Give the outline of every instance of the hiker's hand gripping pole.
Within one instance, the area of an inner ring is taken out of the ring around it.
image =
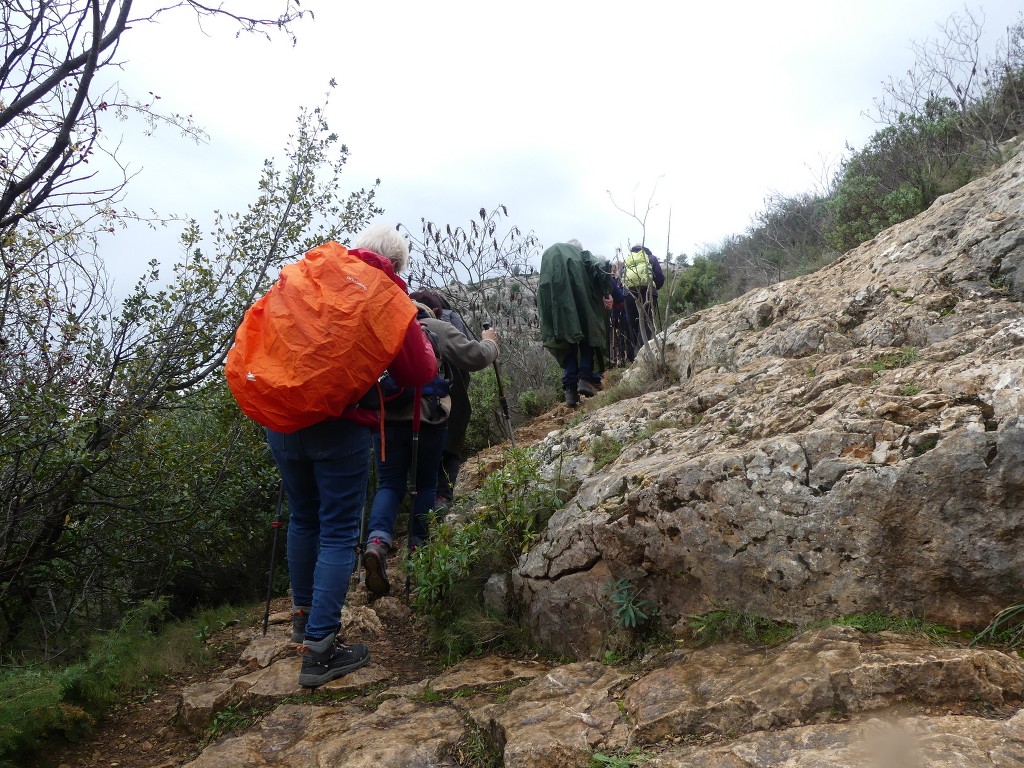
[[[495,356],[495,379],[498,383],[498,403],[502,410],[502,424],[508,434],[510,443],[515,447],[515,434],[512,430],[512,418],[509,414],[509,402],[505,397],[505,388],[502,382],[502,371],[498,366],[498,358]],[[491,327],[489,323],[484,322],[483,329],[485,331]]]
[[[263,619],[263,636],[267,636],[273,588],[274,570],[278,545],[278,534],[283,524],[281,519],[283,503],[285,493],[283,480],[281,480],[279,486],[275,518],[271,524],[272,534],[270,561],[268,572],[268,580],[265,609]]]

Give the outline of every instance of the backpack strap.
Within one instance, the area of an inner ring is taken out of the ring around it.
[[[383,463],[386,459],[385,421],[384,416],[384,399],[380,377],[374,385],[377,391],[378,399],[378,405],[377,409],[378,417],[378,422],[380,437],[380,461]]]

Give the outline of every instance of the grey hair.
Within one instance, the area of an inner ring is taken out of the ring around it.
[[[367,228],[356,240],[353,245],[354,248],[364,248],[375,252],[391,261],[396,274],[403,272],[409,263],[409,248],[406,240],[393,225],[382,223]]]
[[[582,250],[582,245],[580,241],[576,239],[571,239],[567,241],[569,245],[573,246],[581,250]]]

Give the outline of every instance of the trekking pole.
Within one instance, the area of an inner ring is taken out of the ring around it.
[[[362,581],[362,569],[363,557],[365,552],[368,521],[373,498],[370,492],[371,485],[375,491],[376,479],[376,458],[375,451],[371,450],[370,455],[370,463],[371,471],[369,475],[366,497],[362,511],[356,550],[357,554],[356,568],[354,572],[356,587]]]
[[[268,630],[270,609],[271,603],[274,572],[274,568],[276,560],[278,533],[282,525],[281,516],[284,494],[284,484],[282,479],[279,484],[279,490],[276,508],[276,513],[275,518],[271,525],[273,531],[272,535],[271,552],[268,576],[268,582],[265,609],[263,619],[263,636],[266,636]]]
[[[507,400],[505,395],[497,356],[493,363],[497,385],[500,409],[503,415],[503,427],[507,432],[512,448],[515,449],[515,442],[513,429]],[[482,326],[485,331],[491,327],[490,323],[485,321]]]
[[[633,303],[634,309],[636,308],[635,301],[631,292],[628,288],[624,288],[623,313],[623,318],[625,322],[625,351],[626,365],[632,364],[635,359],[637,351],[637,333],[634,327],[634,316],[630,309],[630,298],[633,298]]]
[[[417,482],[419,437],[422,405],[421,400],[422,387],[417,386],[414,391],[411,453],[409,474],[411,482],[410,501],[407,536],[407,554],[405,572],[405,585],[406,601],[409,601],[411,593],[411,572],[412,540],[413,529],[415,524],[416,504],[418,496]]]

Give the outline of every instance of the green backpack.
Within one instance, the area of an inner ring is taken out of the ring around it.
[[[653,271],[647,254],[643,249],[636,251],[632,250],[626,254],[624,262],[624,273],[623,284],[628,288],[646,287],[652,281]]]

